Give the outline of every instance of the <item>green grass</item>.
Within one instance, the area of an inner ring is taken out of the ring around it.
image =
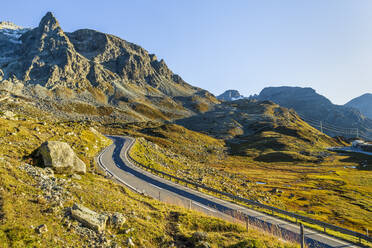
[[[81,180],[71,179],[81,187],[67,187],[71,193],[71,198],[65,202],[63,207],[71,207],[74,202],[78,202],[91,209],[98,212],[120,212],[126,216],[127,221],[122,228],[116,229],[108,226],[107,235],[115,235],[111,238],[123,247],[130,236],[138,247],[168,247],[180,237],[187,242],[194,231],[204,231],[208,233],[208,240],[212,247],[227,247],[236,245],[247,241],[255,244],[259,247],[297,247],[294,243],[281,241],[269,234],[256,230],[245,231],[242,226],[171,205],[168,205],[142,195],[136,194],[108,179],[104,178],[93,162],[93,157],[104,147],[108,145],[110,141],[92,129],[89,124],[70,122],[48,122],[42,123],[38,120],[31,118],[24,120],[7,120],[0,118],[0,216],[4,216],[0,222],[0,247],[64,247],[68,246],[81,247],[90,241],[64,226],[63,209],[51,214],[43,211],[52,207],[49,202],[39,202],[35,201],[38,195],[42,194],[41,190],[35,187],[35,180],[18,167],[26,162],[33,163],[29,156],[40,144],[47,140],[57,140],[69,143],[78,155],[88,166],[88,172]],[[37,234],[31,226],[35,227],[45,223],[48,227],[48,232],[43,234]],[[170,215],[175,212],[180,216],[178,220],[171,220]],[[176,226],[180,228],[176,234],[173,229]],[[133,232],[125,233],[129,228],[133,228]],[[56,176],[69,179],[62,174]]]
[[[137,137],[142,136],[147,140],[139,139],[131,152],[132,156],[137,160],[147,165],[174,175],[227,192],[286,210],[305,215],[313,218],[360,232],[365,233],[367,228],[372,229],[371,211],[372,207],[372,174],[371,169],[359,167],[358,163],[366,158],[358,158],[353,154],[343,156],[325,150],[326,143],[310,149],[304,148],[304,155],[298,152],[272,149],[266,149],[269,145],[265,146],[264,152],[257,150],[250,152],[258,156],[238,155],[230,155],[226,142],[173,125],[168,127],[141,128],[134,132],[133,128],[129,134]],[[258,160],[259,155],[268,158],[265,162]],[[316,155],[325,153],[328,155],[319,159]],[[356,165],[357,169],[349,168]],[[262,181],[266,184],[256,184]]]

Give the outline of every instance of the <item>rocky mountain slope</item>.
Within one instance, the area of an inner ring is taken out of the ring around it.
[[[269,87],[263,89],[257,97],[258,100],[270,100],[284,107],[293,109],[302,117],[307,121],[319,129],[320,129],[320,122],[322,122],[324,132],[332,136],[338,136],[355,137],[357,133],[356,129],[358,129],[358,135],[368,139],[372,139],[372,135],[369,131],[372,127],[372,120],[363,115],[357,109],[346,106],[335,105],[327,98],[319,94],[313,88],[289,87]]]
[[[368,118],[372,119],[372,95],[371,93],[367,93],[363,95],[353,99],[344,105],[348,107],[352,107],[357,109],[364,115]]]
[[[219,102],[216,98],[208,92],[188,84],[170,70],[163,60],[158,60],[154,54],[150,54],[139,46],[112,35],[106,34],[93,30],[83,29],[70,33],[64,32],[55,17],[49,12],[42,19],[38,27],[30,30],[21,28],[14,25],[2,25],[7,27],[0,34],[0,90],[32,99],[44,109],[75,117],[79,114],[85,118],[92,116],[108,116],[114,119],[121,119],[129,121],[168,120],[184,117],[208,110],[210,106]]]
[[[231,102],[224,102],[216,107],[212,110],[202,114],[183,119],[177,121],[177,123],[189,129],[209,135],[213,137],[227,141],[231,153],[250,157],[258,160],[277,161],[292,161],[311,160],[315,161],[318,159],[303,156],[305,153],[309,155],[316,151],[320,151],[326,147],[340,145],[337,141],[321,133],[302,120],[295,112],[282,107],[269,101],[259,101],[243,99]]]

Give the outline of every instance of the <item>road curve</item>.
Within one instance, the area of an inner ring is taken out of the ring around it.
[[[294,240],[299,239],[299,226],[282,220],[269,215],[246,208],[217,198],[169,181],[152,174],[134,165],[128,160],[127,155],[128,150],[135,139],[130,137],[116,136],[106,136],[112,140],[113,144],[104,149],[97,157],[97,164],[115,179],[129,188],[139,193],[144,193],[152,197],[168,203],[179,205],[197,210],[213,216],[229,220],[232,220],[237,213],[244,213],[249,219],[249,223],[259,226],[272,232],[277,233],[285,239]],[[358,247],[354,245],[312,230],[305,229],[305,241],[308,247]]]

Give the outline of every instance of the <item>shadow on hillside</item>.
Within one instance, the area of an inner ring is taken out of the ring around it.
[[[37,148],[31,153],[27,155],[23,156],[23,161],[25,161],[30,164],[34,166],[43,167],[44,167],[44,162],[41,155],[40,156],[38,149],[40,148]]]
[[[354,163],[358,163],[360,165],[356,167],[356,169],[361,170],[368,170],[368,171],[372,170],[372,156],[367,155],[363,154],[353,153],[344,153],[349,157],[339,160],[342,162]]]

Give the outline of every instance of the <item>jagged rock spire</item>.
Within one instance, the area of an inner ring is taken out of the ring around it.
[[[53,31],[57,29],[61,30],[59,23],[52,13],[51,12],[47,12],[46,14],[41,20],[39,24],[39,29],[44,32],[48,32]]]

